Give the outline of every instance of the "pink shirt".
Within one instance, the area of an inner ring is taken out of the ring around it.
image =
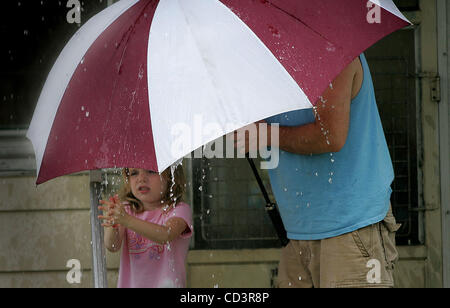
[[[131,215],[142,220],[160,225],[164,225],[170,218],[179,217],[185,220],[188,228],[182,235],[168,244],[162,245],[145,238],[131,230],[126,229],[125,234],[120,262],[120,266],[118,284],[118,288],[137,288],[178,287],[182,288],[186,286],[186,276],[185,263],[193,230],[191,209],[188,204],[181,202],[174,208],[170,207],[165,213],[163,209],[148,211],[139,214],[135,214],[130,211],[129,207],[126,207],[126,211]]]

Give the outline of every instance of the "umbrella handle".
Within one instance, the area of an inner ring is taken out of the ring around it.
[[[252,158],[249,157],[247,152],[246,158],[254,174],[261,191],[266,202],[265,208],[268,213],[274,227],[278,235],[280,241],[283,247],[288,244],[289,240],[280,215],[276,203],[271,202],[271,201],[264,185]]]

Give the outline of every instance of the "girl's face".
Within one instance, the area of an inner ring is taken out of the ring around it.
[[[158,207],[161,205],[160,202],[163,196],[167,190],[167,180],[162,176],[160,176],[157,172],[141,169],[129,168],[129,182],[133,195],[138,199],[145,205],[152,207]]]

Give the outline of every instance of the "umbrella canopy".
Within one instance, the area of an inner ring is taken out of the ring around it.
[[[111,6],[89,20],[71,39],[61,53],[51,71],[42,91],[27,135],[33,144],[37,159],[38,184],[59,176],[79,171],[118,167],[131,167],[162,171],[178,159],[210,141],[241,127],[276,114],[302,108],[311,108],[325,89],[346,65],[367,48],[386,35],[409,24],[390,0],[350,0],[340,1],[318,0],[122,0]],[[193,136],[189,148],[173,156],[172,148],[177,139],[172,130],[174,125],[181,124],[194,129],[200,122],[217,124],[221,131]],[[371,7],[378,14],[376,22],[368,19]]]

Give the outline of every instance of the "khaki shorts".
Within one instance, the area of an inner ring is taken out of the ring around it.
[[[396,223],[391,208],[384,220],[380,222],[340,236],[321,240],[291,240],[287,246],[282,249],[276,285],[281,288],[293,287],[298,288],[329,288],[352,287],[394,287],[393,274],[394,265],[399,256],[395,246],[395,233],[401,226]]]

